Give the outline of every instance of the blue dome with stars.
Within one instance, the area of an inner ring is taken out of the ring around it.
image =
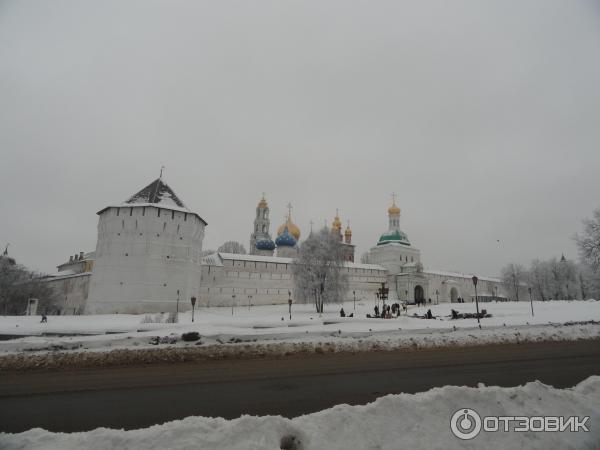
[[[279,247],[287,247],[285,246],[293,247],[295,246],[297,242],[293,235],[289,233],[287,225],[283,232],[277,237],[275,242],[278,248]]]
[[[255,247],[259,250],[274,250],[275,248],[275,243],[270,239],[264,239],[257,241]]]

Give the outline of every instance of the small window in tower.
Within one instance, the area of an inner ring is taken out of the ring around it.
[[[136,230],[138,227],[138,221],[136,218],[135,225]]]
[[[166,229],[166,222],[164,222],[163,227],[163,231],[167,230]]]
[[[176,218],[175,217],[175,211],[172,211],[172,219]]]
[[[124,230],[124,218],[122,221],[122,227]]]
[[[130,207],[130,216],[132,216],[133,211],[133,207]]]
[[[178,224],[177,227],[177,234],[181,233],[180,232],[180,224]]]
[[[160,217],[160,208],[157,208],[157,217]]]
[[[120,208],[116,208],[116,215],[119,216],[120,214]]]
[[[184,213],[184,221],[187,221],[187,213]]]
[[[145,205],[142,210],[142,216],[145,216],[146,209]]]

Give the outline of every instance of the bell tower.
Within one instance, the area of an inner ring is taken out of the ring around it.
[[[257,243],[261,241],[272,241],[269,232],[270,223],[269,214],[269,208],[263,192],[261,199],[256,208],[256,214],[254,222],[254,227],[250,237],[250,249],[249,247],[250,254],[263,254],[257,247]]]

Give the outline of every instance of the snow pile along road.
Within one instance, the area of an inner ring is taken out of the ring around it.
[[[126,431],[100,428],[89,432],[66,434],[35,429],[17,434],[0,434],[0,447],[4,449],[26,449],[64,450],[85,448],[90,450],[111,448],[128,449],[273,449],[284,448],[302,450],[432,448],[456,449],[480,447],[492,444],[497,448],[591,449],[600,448],[600,377],[593,376],[571,389],[556,389],[538,382],[529,383],[524,386],[511,388],[489,387],[472,388],[448,386],[417,394],[388,395],[364,406],[340,405],[320,412],[291,419],[274,416],[257,417],[245,416],[230,421],[219,418],[190,417],[145,429]],[[471,441],[460,440],[450,431],[450,420],[455,411],[469,407],[482,416],[589,416],[587,423],[590,432],[488,432],[482,431]]]

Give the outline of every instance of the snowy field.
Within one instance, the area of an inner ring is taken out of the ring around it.
[[[447,386],[416,394],[388,395],[364,406],[339,405],[320,412],[298,417],[290,420],[279,416],[245,416],[232,420],[217,418],[192,417],[143,429],[127,431],[101,428],[87,432],[66,434],[34,429],[18,434],[0,434],[0,447],[7,450],[26,449],[65,450],[85,448],[91,450],[108,449],[216,449],[241,450],[286,448],[300,450],[396,449],[406,448],[448,449],[481,448],[492,445],[501,449],[531,448],[544,449],[600,449],[600,377],[594,375],[571,389],[556,389],[538,382],[532,382],[520,387],[505,388],[481,386],[477,388]],[[460,440],[451,433],[450,420],[455,411],[469,407],[482,416],[589,416],[589,432],[517,432],[513,431],[481,432],[471,440]]]
[[[352,301],[341,305],[331,305],[320,318],[311,305],[292,305],[292,320],[289,320],[288,305],[244,306],[230,307],[213,307],[196,310],[192,324],[190,311],[179,314],[179,323],[144,323],[147,315],[130,315],[122,314],[85,316],[50,316],[47,323],[40,323],[40,316],[12,316],[0,317],[0,335],[24,337],[0,341],[0,355],[24,351],[65,350],[109,350],[115,348],[149,346],[151,336],[178,336],[185,332],[198,331],[206,344],[226,342],[233,338],[243,342],[306,341],[352,338],[373,338],[385,341],[387,337],[417,336],[422,341],[442,345],[449,336],[468,336],[475,329],[486,342],[503,341],[505,333],[513,333],[516,327],[521,333],[534,332],[545,334],[547,328],[568,330],[574,339],[591,336],[581,335],[581,326],[557,327],[570,322],[600,321],[600,301],[582,301],[534,302],[534,314],[532,318],[530,302],[482,303],[479,309],[486,309],[493,317],[481,319],[482,330],[477,330],[477,319],[450,320],[452,307],[460,312],[475,312],[475,303],[428,305],[424,307],[409,306],[408,315],[390,319],[368,319],[365,314],[372,313],[374,304],[356,303],[356,313]],[[429,320],[413,316],[423,316],[429,308],[436,318]],[[340,317],[339,309],[343,306],[347,314],[354,313],[355,317]],[[587,325],[590,330],[600,329],[599,325]],[[179,341],[179,345],[189,344]]]
[[[26,351],[30,352],[54,350],[107,350],[126,347],[148,347],[151,336],[180,336],[183,332],[198,331],[202,337],[203,344],[222,344],[230,341],[263,343],[277,341],[295,342],[310,341],[376,340],[385,342],[391,339],[406,340],[411,339],[431,345],[460,344],[462,337],[466,340],[476,332],[478,340],[485,343],[505,342],[508,335],[532,336],[535,341],[559,332],[559,339],[599,337],[600,325],[559,326],[571,322],[600,321],[600,301],[583,301],[566,301],[534,302],[534,317],[529,302],[481,303],[479,309],[485,309],[493,317],[481,319],[482,330],[477,329],[477,319],[450,320],[450,312],[452,307],[462,313],[475,312],[475,303],[428,305],[424,307],[409,306],[408,315],[390,319],[368,319],[365,314],[373,312],[374,303],[357,302],[355,312],[353,302],[326,306],[326,312],[320,317],[311,305],[293,305],[291,321],[287,305],[245,306],[229,307],[213,307],[196,310],[194,323],[191,322],[191,312],[181,313],[177,324],[161,323],[144,323],[145,315],[48,316],[48,323],[40,323],[40,316],[12,316],[0,317],[0,335],[20,338],[0,341],[0,355]],[[429,308],[436,318],[429,320],[412,316],[423,316]],[[355,317],[340,317],[339,310],[343,306],[347,314],[354,313]],[[178,341],[177,345],[194,345]]]

